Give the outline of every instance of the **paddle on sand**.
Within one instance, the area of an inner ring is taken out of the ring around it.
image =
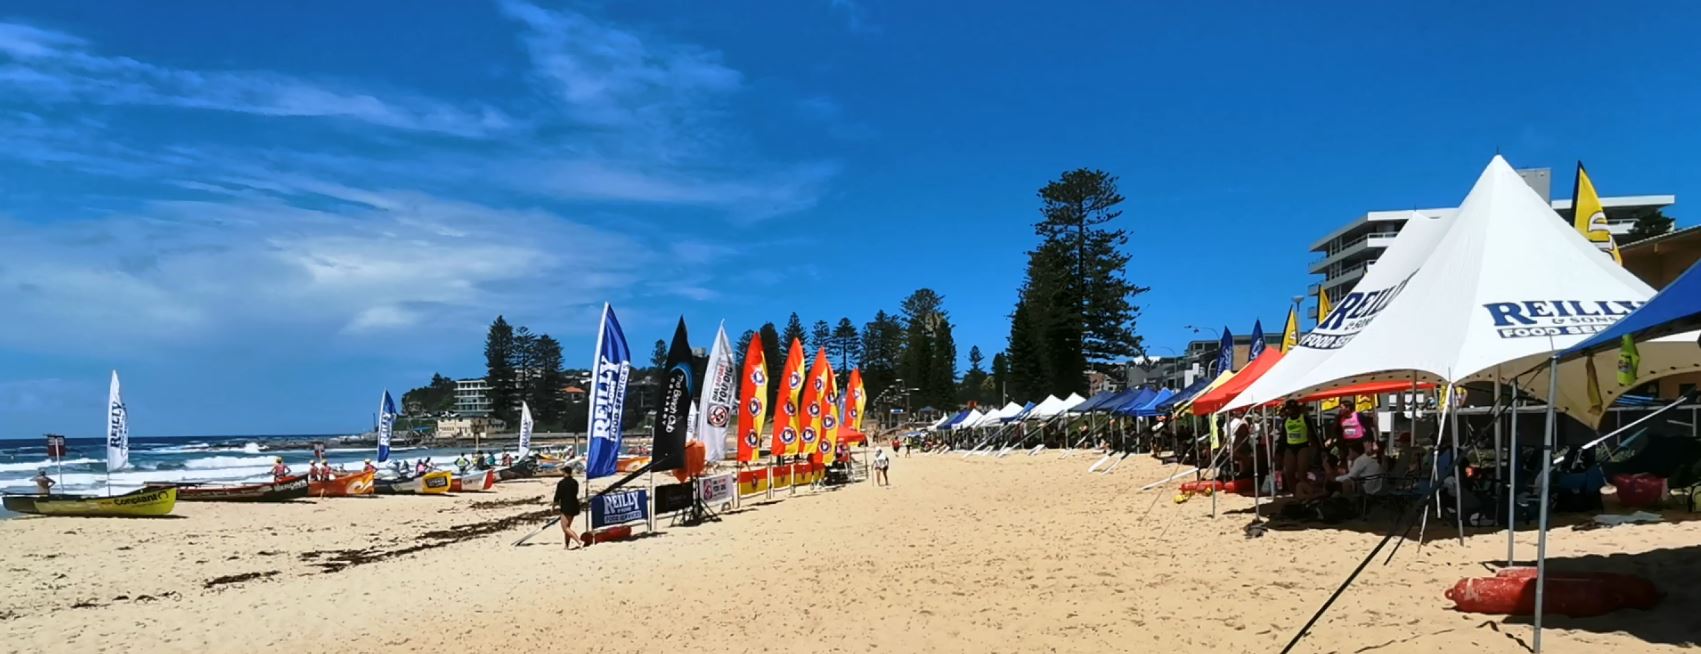
[[[548,521],[538,529],[524,536],[513,543],[513,546],[518,547],[530,539],[543,532],[559,522],[562,518],[558,516]]]

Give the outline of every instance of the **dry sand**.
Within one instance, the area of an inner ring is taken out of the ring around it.
[[[1083,474],[1093,458],[1046,453],[998,460],[921,455],[894,460],[890,489],[869,484],[748,505],[705,527],[663,528],[660,536],[566,552],[556,529],[517,549],[509,544],[530,528],[554,480],[512,481],[483,496],[335,499],[266,506],[179,504],[180,519],[147,520],[22,518],[0,521],[0,650],[29,652],[480,651],[666,651],[697,647],[718,651],[1173,651],[1266,652],[1278,650],[1380,537],[1392,518],[1243,537],[1251,501],[1223,495],[1214,521],[1206,497],[1175,505],[1172,488],[1138,491],[1170,471],[1147,458],[1132,458],[1109,476]],[[1459,577],[1489,574],[1482,565],[1505,556],[1504,532],[1404,546],[1390,566],[1373,563],[1296,652],[1522,652],[1530,631],[1523,620],[1453,612],[1441,593]],[[1701,639],[1697,617],[1701,522],[1582,531],[1555,530],[1549,544],[1556,565],[1635,572],[1654,578],[1669,595],[1660,608],[1585,619],[1553,618],[1544,643],[1551,652],[1652,652],[1694,647]],[[325,552],[364,549],[376,561],[337,566]],[[437,531],[469,529],[491,532],[458,542]],[[1521,555],[1533,555],[1533,538],[1520,535]],[[222,584],[219,577],[264,575]]]

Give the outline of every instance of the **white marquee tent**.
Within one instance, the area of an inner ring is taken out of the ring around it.
[[[1266,385],[1251,401],[1264,401],[1351,384],[1409,379],[1447,384],[1517,376],[1544,364],[1552,353],[1572,346],[1629,313],[1653,295],[1653,290],[1589,243],[1532,190],[1502,157],[1496,156],[1487,166],[1425,260],[1403,281],[1380,293],[1363,282],[1326,317],[1325,324],[1357,327],[1357,333],[1310,369]],[[1664,339],[1640,347],[1643,359],[1658,362],[1662,373],[1701,369],[1701,352],[1690,335]],[[1582,358],[1562,367],[1555,407],[1593,426],[1602,414],[1590,410]],[[1548,395],[1544,373],[1519,377],[1514,382],[1534,396]],[[1600,379],[1604,405],[1629,390],[1607,374]],[[1597,353],[1597,369],[1614,371],[1616,352]],[[1379,274],[1383,282],[1399,272]]]
[[[1049,419],[1062,411],[1064,406],[1064,400],[1060,399],[1054,396],[1049,396],[1034,407],[1034,409],[1028,412],[1025,419],[1030,420],[1038,420]]]
[[[1404,284],[1430,254],[1451,223],[1451,218],[1434,218],[1413,212],[1385,252],[1346,296],[1339,297],[1335,305],[1339,310],[1333,312],[1316,328],[1309,332],[1269,370],[1226,405],[1219,412],[1236,410],[1280,399],[1298,385],[1302,385],[1307,375],[1335,354],[1378,314],[1374,307],[1382,298],[1398,295]]]

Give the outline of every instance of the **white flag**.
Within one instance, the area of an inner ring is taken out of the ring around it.
[[[524,458],[529,453],[534,425],[534,420],[527,404],[528,403],[522,402],[519,433],[518,454],[520,458]]]
[[[127,411],[122,399],[118,373],[114,369],[110,382],[108,406],[107,447],[106,469],[108,473],[125,468],[128,464],[128,439],[129,433]]]
[[[737,379],[731,346],[727,338],[723,323],[716,335],[707,363],[697,425],[697,438],[705,443],[705,461],[712,464],[724,459],[727,451],[726,436],[736,407]]]

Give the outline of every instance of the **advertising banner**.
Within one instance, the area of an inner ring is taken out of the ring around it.
[[[647,491],[642,489],[627,491],[592,497],[592,528],[647,520],[649,516],[649,500]]]

